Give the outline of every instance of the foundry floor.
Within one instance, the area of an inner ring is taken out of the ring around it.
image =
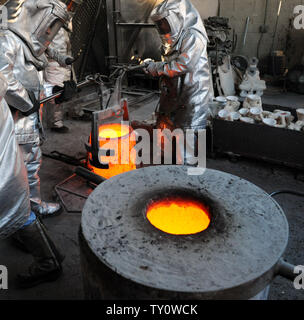
[[[9,273],[9,291],[0,290],[0,299],[84,299],[83,293],[80,268],[78,241],[77,235],[80,223],[81,214],[64,212],[61,216],[45,220],[46,225],[56,242],[66,255],[63,276],[56,282],[41,285],[35,288],[23,291],[17,290],[14,286],[14,276],[25,269],[31,261],[31,257],[17,250],[7,241],[0,242],[0,265],[7,266]],[[286,168],[242,159],[237,162],[233,162],[226,159],[208,159],[208,167],[217,169],[237,175],[254,183],[269,193],[281,189],[304,191],[304,173],[296,180],[294,171]],[[304,202],[302,198],[282,195],[277,198],[288,218],[290,225],[290,239],[288,248],[285,256],[287,260],[297,265],[304,265]],[[67,134],[54,134],[47,130],[48,140],[43,147],[43,151],[47,153],[57,150],[78,158],[85,155],[83,142],[87,140],[90,130],[90,122],[69,120],[65,123],[72,130]],[[44,157],[40,175],[42,182],[42,192],[44,200],[52,200],[54,186],[72,174],[75,167]],[[300,291],[295,290],[292,283],[282,278],[277,278],[271,286],[270,299],[304,299],[304,290]],[[287,96],[280,96],[276,95],[268,97],[273,104],[283,101],[289,105],[294,105],[298,106],[303,96],[298,96],[291,94]],[[135,117],[144,118],[148,111],[147,107],[136,110]]]

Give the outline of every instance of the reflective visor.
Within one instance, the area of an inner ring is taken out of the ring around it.
[[[43,46],[44,46],[44,50],[52,41],[58,32],[61,27],[62,27],[64,23],[62,20],[55,16],[50,15],[47,19],[46,18],[37,30],[37,39],[39,43]]]
[[[159,20],[155,22],[158,29],[161,35],[162,34],[167,34],[171,33],[171,28],[169,23],[166,18]]]

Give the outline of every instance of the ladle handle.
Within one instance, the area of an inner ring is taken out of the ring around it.
[[[89,181],[98,185],[106,181],[106,179],[101,177],[101,176],[95,174],[87,169],[83,167],[77,167],[75,171],[76,174],[81,177]]]

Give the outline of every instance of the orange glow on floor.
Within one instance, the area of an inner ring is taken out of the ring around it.
[[[194,200],[187,200],[180,198],[175,198],[173,199],[159,200],[150,205],[147,211],[147,218],[154,227],[166,233],[176,235],[191,235],[199,233],[205,230],[209,227],[211,221],[209,213],[206,207],[198,201]]]

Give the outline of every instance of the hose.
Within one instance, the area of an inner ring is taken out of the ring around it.
[[[277,191],[270,194],[271,197],[274,197],[281,194],[289,194],[301,197],[304,197],[304,193],[299,192],[290,190],[279,190],[281,191]]]
[[[279,264],[277,266],[277,274],[289,280],[294,281],[296,277],[295,270],[295,265],[293,265],[281,259],[279,262]],[[287,190],[283,190],[275,192],[274,192],[269,196],[274,197],[281,194],[289,194],[297,196],[304,197],[304,193],[299,192],[295,191]]]

